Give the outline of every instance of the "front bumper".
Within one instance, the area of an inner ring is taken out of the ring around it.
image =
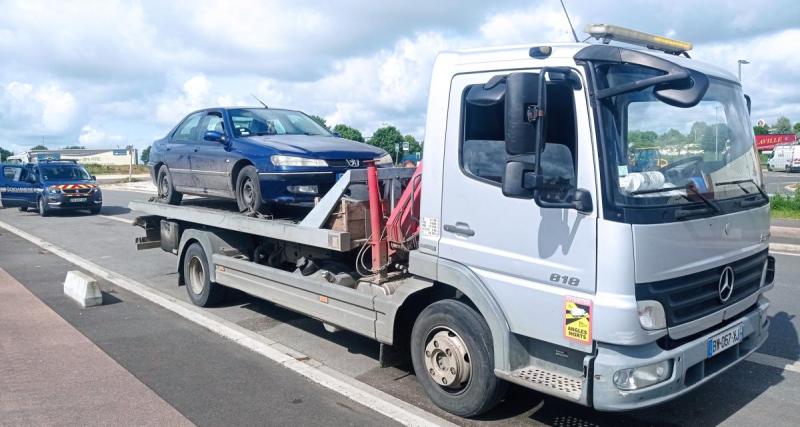
[[[762,345],[767,338],[769,322],[767,315],[769,300],[762,295],[754,306],[735,320],[716,329],[670,350],[663,350],[656,342],[641,346],[621,346],[598,343],[593,369],[593,405],[596,409],[606,411],[619,411],[636,409],[661,403],[670,400],[695,388],[725,371],[748,356]],[[673,363],[672,376],[666,381],[640,390],[624,391],[617,388],[613,381],[613,374],[621,369],[649,365],[671,359]],[[706,357],[707,339],[739,323],[743,325],[743,340],[738,344],[710,358]]]
[[[74,197],[59,195],[45,195],[45,201],[50,209],[62,209],[66,210],[73,209],[88,209],[102,206],[102,195],[97,193],[86,197],[87,200],[83,202],[77,202],[73,201]]]
[[[259,178],[262,196],[264,200],[286,203],[308,202],[312,201],[317,197],[322,197],[335,184],[337,180],[347,169],[342,170],[332,170],[300,172],[265,172],[259,173]],[[290,191],[289,187],[296,187],[298,186],[316,186],[318,190],[314,193],[302,193]]]

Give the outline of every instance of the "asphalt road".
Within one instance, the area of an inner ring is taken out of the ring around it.
[[[326,333],[319,322],[240,293],[233,294],[224,305],[208,311],[305,354],[342,373],[453,422],[466,425],[712,425],[723,423],[735,425],[800,425],[800,403],[795,398],[800,392],[800,344],[798,340],[800,293],[797,279],[800,275],[800,257],[777,254],[778,269],[775,289],[768,294],[772,302],[770,338],[759,353],[772,356],[770,363],[746,361],[730,372],[671,402],[654,408],[618,414],[604,414],[521,388],[513,388],[505,402],[479,420],[462,420],[440,411],[429,402],[408,367],[379,368],[377,343],[348,332]],[[151,307],[134,322],[138,331],[150,331],[153,336],[134,347],[124,336],[115,337],[112,325],[123,323],[110,317],[77,319],[56,307],[57,311],[126,368],[141,375],[136,376],[195,422],[202,421],[220,404],[243,420],[256,420],[278,405],[286,418],[271,418],[269,424],[323,420],[332,425],[340,424],[334,401],[354,407],[351,401],[330,394],[287,371],[280,372],[253,355],[246,356],[235,344],[216,338],[168,314],[153,316]],[[10,209],[0,210],[1,220],[115,272],[148,285],[164,293],[188,302],[184,288],[176,287],[176,258],[159,250],[136,251],[133,242],[143,231],[125,222],[136,217],[126,206],[131,199],[147,200],[148,195],[128,192],[104,191],[105,204],[100,216],[68,213],[46,218]],[[0,257],[3,267],[47,303],[58,296],[51,284],[62,282],[67,266],[64,262],[42,263],[36,249],[0,229]],[[182,366],[177,354],[202,354],[206,345],[213,345],[212,361],[202,366],[197,375],[218,374],[224,390],[193,383],[193,372]],[[385,420],[355,405],[351,421],[360,424],[385,424]],[[313,401],[319,405],[291,412],[293,393],[305,402]],[[104,282],[104,288],[126,303],[137,299]],[[154,345],[157,357],[140,349]],[[236,380],[226,381],[224,374],[230,371]],[[156,339],[162,329],[166,335],[162,341]],[[108,328],[96,322],[109,322]]]
[[[772,194],[789,194],[794,192],[787,188],[790,184],[796,184],[800,183],[800,173],[772,172],[765,170],[763,170],[767,193]]]

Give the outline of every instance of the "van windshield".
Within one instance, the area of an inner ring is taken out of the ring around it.
[[[671,106],[656,98],[653,86],[636,92],[621,94],[604,100],[604,153],[611,183],[612,201],[619,207],[677,206],[712,201],[715,213],[722,213],[713,202],[756,194],[760,195],[761,176],[754,144],[754,138],[740,85],[711,77],[708,90],[698,105],[687,108]],[[611,87],[660,75],[660,71],[639,66],[613,64],[598,67],[600,83]]]

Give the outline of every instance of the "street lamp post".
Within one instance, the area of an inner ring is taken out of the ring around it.
[[[750,62],[746,60],[740,59],[737,61],[738,65],[738,77],[741,84],[742,74],[741,76],[742,65],[745,64],[749,64]]]

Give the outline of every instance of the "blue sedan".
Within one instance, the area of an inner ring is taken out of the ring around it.
[[[375,161],[379,164],[391,164],[392,159],[384,150],[366,144],[340,138],[301,112],[281,109],[257,108],[212,108],[191,113],[163,138],[153,143],[148,163],[152,178],[157,187],[160,200],[172,204],[179,204],[183,194],[204,195],[235,199],[241,212],[265,212],[275,203],[296,203],[309,202],[326,193],[343,173],[349,169],[366,167],[366,161]]]

